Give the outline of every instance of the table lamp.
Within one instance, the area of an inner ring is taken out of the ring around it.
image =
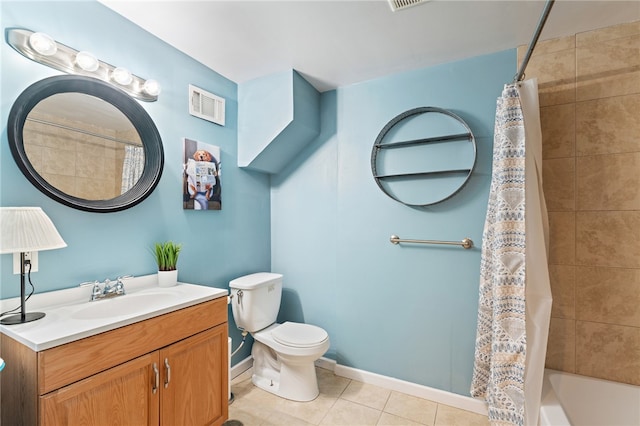
[[[21,300],[20,313],[0,320],[0,324],[18,324],[38,320],[46,315],[41,312],[25,313],[25,253],[66,247],[67,245],[61,237],[50,219],[40,207],[0,207],[0,254],[11,253],[20,253],[20,260]]]

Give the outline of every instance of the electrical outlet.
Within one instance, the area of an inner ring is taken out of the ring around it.
[[[30,272],[38,272],[38,254],[37,250],[32,252],[25,252],[25,261],[29,260],[31,267]],[[20,253],[14,253],[13,260],[13,274],[20,274],[21,270],[20,259]],[[27,265],[25,268],[25,272],[29,272],[29,268]]]

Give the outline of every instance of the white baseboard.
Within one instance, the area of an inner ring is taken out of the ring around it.
[[[323,357],[314,362],[317,367],[332,371],[339,376],[384,388],[454,407],[460,409],[484,415],[487,415],[487,407],[485,402],[481,400],[405,381],[353,368],[339,365],[336,361]],[[254,359],[250,356],[231,368],[230,378],[233,379],[251,367]]]
[[[229,381],[234,379],[247,370],[252,367],[253,363],[253,359],[251,355],[241,361],[230,368],[229,375]]]
[[[329,359],[322,358],[315,363],[319,367],[331,370],[332,363],[334,365],[333,371],[336,375],[369,384],[421,398],[479,414],[487,415],[487,406],[485,402],[479,399],[465,396],[418,384],[353,368],[340,365],[334,361]]]

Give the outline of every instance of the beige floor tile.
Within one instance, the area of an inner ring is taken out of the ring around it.
[[[359,426],[376,425],[381,415],[381,411],[349,401],[341,399],[338,399],[333,407],[329,411],[320,424],[322,425],[343,426]]]
[[[488,417],[483,415],[459,409],[445,405],[439,403],[436,417],[435,426],[489,426],[490,424]]]
[[[312,402],[296,402],[280,398],[253,385],[251,381],[251,369],[231,381],[235,399],[229,408],[229,426],[238,425],[232,421],[240,422],[245,426],[283,426],[335,425],[360,426],[372,425],[383,426],[448,425],[483,426],[488,425],[487,417],[412,396],[337,376],[330,371],[318,368],[317,373],[321,394]]]
[[[269,415],[262,425],[265,426],[311,426],[315,423],[310,423],[302,419],[277,411],[275,411]]]
[[[252,385],[242,392],[234,393],[236,397],[232,405],[244,410],[252,413],[258,409],[263,409],[272,410],[282,403],[283,399],[268,392],[262,390],[255,386]],[[234,388],[232,385],[232,392]]]
[[[388,413],[383,412],[376,426],[421,426],[422,424],[410,420],[405,418]]]
[[[338,400],[337,398],[320,394],[315,400],[307,402],[299,402],[278,398],[279,400],[274,406],[277,411],[287,414],[296,418],[301,419],[313,424],[320,424],[321,421],[330,410],[335,405]]]
[[[335,375],[332,371],[320,368],[316,368],[319,389],[321,394],[328,396],[338,397],[342,394],[352,380]]]
[[[383,409],[390,395],[391,391],[380,387],[356,381],[351,381],[340,397],[343,399],[361,404],[374,409],[381,410]]]
[[[231,385],[231,391],[234,397],[234,398],[238,398],[250,391],[254,386],[251,380],[252,368],[243,373],[239,376],[232,380]]]
[[[229,419],[224,424],[230,426],[236,426],[238,421],[244,426],[259,426],[263,424],[265,418],[267,418],[270,414],[269,410],[257,409],[253,411],[250,411],[240,408],[234,404],[229,406]]]
[[[393,391],[392,391],[388,401],[384,408],[384,412],[412,420],[421,424],[430,425],[434,425],[437,407],[437,403],[409,395]]]

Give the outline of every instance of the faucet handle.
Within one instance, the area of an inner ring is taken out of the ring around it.
[[[106,278],[104,282],[104,283],[103,293],[108,293],[112,288],[111,284],[112,282],[110,279]]]
[[[100,283],[96,280],[97,281],[87,282],[83,282],[78,286],[83,287],[92,286],[92,291],[91,300],[95,300],[102,292],[100,288]]]
[[[124,277],[120,277],[118,278],[115,286],[115,290],[118,295],[122,295],[125,294],[125,290],[124,283],[122,280],[128,278],[132,276],[126,276]]]

